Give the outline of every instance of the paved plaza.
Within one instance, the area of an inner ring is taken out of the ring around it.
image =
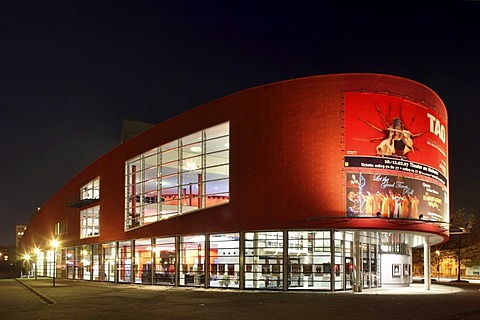
[[[148,319],[250,319],[349,319],[480,319],[480,284],[474,283],[452,284],[453,283],[433,284],[430,291],[425,290],[423,284],[417,283],[405,288],[365,290],[361,293],[345,292],[271,292],[242,290],[229,290],[132,285],[63,280],[57,280],[54,288],[51,279],[0,279],[0,319]]]

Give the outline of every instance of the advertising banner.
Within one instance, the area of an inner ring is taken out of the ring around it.
[[[422,218],[444,222],[448,205],[447,181],[448,173],[447,144],[448,146],[446,122],[432,109],[421,103],[401,97],[384,94],[361,92],[345,92],[345,169],[347,173],[346,190],[346,215],[352,217],[380,217],[396,219],[418,219]]]
[[[447,194],[446,190],[435,184],[419,180],[393,175],[357,173],[349,173],[347,176],[347,216],[352,217],[378,217],[400,219],[419,219],[421,214],[426,220],[445,221],[445,206]]]
[[[447,149],[447,130],[445,121],[432,109],[418,102],[399,97],[383,94],[355,92],[346,92],[345,97],[345,162],[351,167],[361,167],[394,170],[424,175],[438,180],[442,184],[446,185],[448,174]]]

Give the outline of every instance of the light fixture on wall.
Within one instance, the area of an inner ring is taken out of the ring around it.
[[[199,167],[199,165],[193,161],[189,160],[185,161],[184,160],[184,164],[183,168],[188,171],[193,171],[198,169]]]
[[[199,146],[192,146],[191,148],[190,146],[190,151],[194,152],[195,153],[200,153],[202,152],[202,148]]]

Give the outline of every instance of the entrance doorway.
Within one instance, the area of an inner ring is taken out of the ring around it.
[[[345,260],[344,271],[345,269],[345,281],[344,286],[346,290],[351,290],[354,282],[354,268],[353,259],[350,257],[346,257]]]

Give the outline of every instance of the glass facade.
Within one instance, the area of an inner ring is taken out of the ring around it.
[[[100,262],[100,266],[104,266],[99,268],[101,272],[101,278],[98,279],[109,282],[113,282],[116,281],[115,275],[116,273],[116,258],[117,246],[116,242],[109,242],[111,243],[106,243],[102,245],[102,251],[101,256],[104,258]]]
[[[126,230],[171,217],[208,207],[229,202],[229,122],[207,129],[203,130],[153,149],[127,161],[126,165],[125,194],[125,226]]]
[[[249,288],[258,289],[262,288],[275,289],[283,289],[283,232],[279,231],[272,232],[250,232],[245,234],[245,248],[244,252],[245,258],[245,288]]]
[[[209,236],[209,262],[210,260],[209,269],[209,287],[225,287],[238,288],[240,280],[240,233],[230,233],[228,234],[217,234]]]
[[[407,235],[403,233],[395,232],[385,232],[381,234],[381,244],[380,248],[382,253],[392,253],[408,255],[409,253],[410,247],[408,244],[409,239]]]
[[[175,285],[176,265],[176,248],[175,237],[168,237],[166,238],[155,238],[154,257],[154,284],[165,285]]]
[[[381,286],[381,277],[379,265],[380,265],[380,256],[379,237],[379,233],[375,232],[365,232],[362,236],[361,242],[362,248],[361,255],[363,263],[363,288],[373,288]]]
[[[127,241],[122,241],[118,242],[118,248],[117,250],[118,254],[116,257],[116,261],[117,274],[116,281],[120,283],[132,283],[132,248],[131,241]]]
[[[35,260],[37,276],[41,277],[46,275],[47,270],[46,269],[47,264],[45,263],[46,261],[46,255],[44,252],[40,251],[36,254]]]
[[[381,254],[396,255],[399,248],[408,249],[408,237],[403,234],[387,232],[345,231],[330,230],[289,230],[236,233],[206,234],[137,239],[57,249],[57,277],[81,280],[194,287],[227,288],[271,290],[310,290],[333,291],[353,290],[356,270],[361,270],[361,283],[364,289],[381,287]],[[39,275],[53,276],[53,250],[38,253]],[[356,268],[354,254],[355,232],[359,234],[357,258],[360,263],[360,269]],[[394,253],[381,251],[388,249]]]
[[[289,267],[288,282],[289,289],[311,289],[330,290],[332,273],[331,254],[331,231],[290,231],[288,234],[289,239],[288,254]]]
[[[103,280],[102,255],[102,246],[99,244],[93,244],[92,247],[91,263],[90,268],[92,273],[92,277],[91,280],[96,281],[101,281]]]
[[[179,238],[180,253],[179,251],[181,271],[179,277],[179,284],[186,286],[205,286],[205,235],[196,235],[194,236],[183,236]]]
[[[153,271],[152,256],[152,239],[140,239],[134,241],[134,247],[135,251],[134,260],[134,282],[136,283],[151,284],[152,282]]]

